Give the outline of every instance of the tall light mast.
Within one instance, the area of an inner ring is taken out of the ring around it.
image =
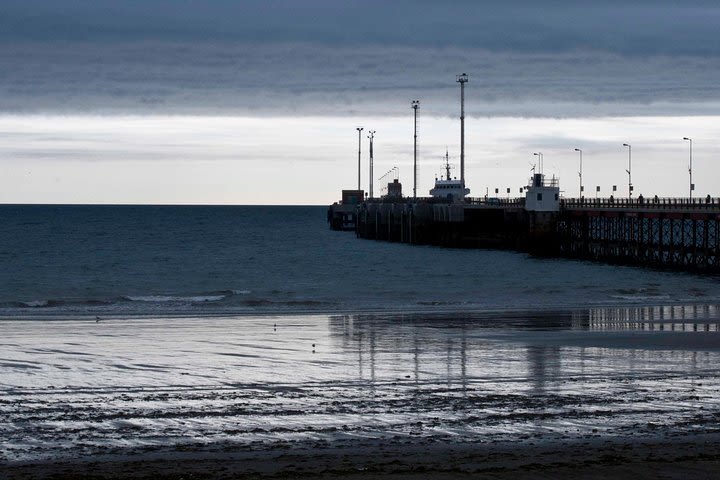
[[[361,132],[363,131],[363,127],[355,127],[358,132],[358,183],[357,190],[361,190]]]
[[[460,164],[460,175],[462,194],[464,198],[465,186],[465,168],[464,135],[464,86],[468,79],[467,74],[464,73],[457,75],[456,82],[460,83],[461,97],[461,113],[460,117],[461,123],[461,141]]]
[[[418,197],[416,196],[417,190],[417,113],[419,106],[419,100],[413,100],[411,103],[411,107],[414,111],[414,154],[413,185],[413,198],[414,200]]]
[[[369,131],[369,135],[368,137],[370,141],[369,148],[369,198],[373,199],[373,161],[374,163],[373,156],[373,145],[375,130]]]
[[[692,199],[693,192],[694,188],[694,185],[692,181],[692,139],[688,137],[684,137],[683,140],[688,141],[689,141],[690,147],[690,158],[688,171],[689,173],[690,186],[689,197],[691,201]]]

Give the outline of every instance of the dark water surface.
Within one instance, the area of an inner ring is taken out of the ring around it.
[[[7,317],[77,313],[127,314],[168,313],[195,314],[284,312],[481,310],[485,309],[573,307],[614,304],[651,305],[720,302],[720,283],[717,278],[555,259],[538,259],[516,252],[485,250],[459,250],[422,247],[359,240],[351,233],[330,231],[325,223],[325,207],[197,206],[2,206],[0,215],[0,315]]]

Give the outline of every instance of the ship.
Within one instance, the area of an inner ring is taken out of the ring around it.
[[[446,173],[446,177],[443,179],[441,174],[440,178],[436,178],[434,187],[429,192],[432,197],[438,199],[443,199],[452,202],[462,201],[470,192],[470,188],[463,188],[462,181],[456,178],[452,178],[450,173],[451,169],[451,165],[449,163],[449,156],[446,149],[445,162],[444,166]]]

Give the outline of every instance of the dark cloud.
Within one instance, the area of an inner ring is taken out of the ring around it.
[[[245,0],[237,2],[226,0],[145,0],[141,1],[103,0],[4,0],[0,10],[0,38],[14,40],[59,40],[84,41],[161,39],[178,41],[223,40],[270,43],[309,42],[327,45],[350,44],[412,45],[434,47],[450,46],[531,52],[591,49],[624,54],[677,54],[716,55],[720,53],[720,41],[716,33],[720,17],[720,5],[715,1],[694,0],[681,2],[668,0],[604,1],[502,1],[498,0],[445,2],[422,0],[397,0],[390,2],[375,0],[336,1],[332,0]]]
[[[253,44],[237,42],[187,43],[140,41],[100,43],[56,42],[49,49],[46,43],[22,43],[0,49],[0,111],[21,113],[56,112],[219,114],[262,115],[404,115],[412,98],[421,98],[421,115],[456,115],[458,94],[455,74],[465,71],[471,76],[467,89],[469,115],[578,116],[716,113],[720,99],[720,86],[715,81],[720,70],[720,58],[653,56],[640,58],[582,51],[545,54],[495,52],[480,49],[400,47],[333,47],[310,44]]]
[[[720,5],[713,1],[640,0],[629,5],[619,1],[458,1],[449,3],[424,0],[371,1],[217,0],[145,0],[141,2],[98,0],[4,0],[0,8],[0,112],[180,113],[266,115],[403,115],[411,98],[421,98],[423,111],[438,115],[455,115],[456,73],[470,73],[468,109],[471,115],[544,115],[549,116],[663,114],[715,114],[720,97],[720,39],[715,30],[720,21]]]

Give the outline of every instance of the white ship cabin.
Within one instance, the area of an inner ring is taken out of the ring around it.
[[[445,161],[446,177],[445,179],[436,177],[435,182],[435,186],[429,192],[433,198],[441,198],[450,202],[453,202],[461,200],[470,193],[470,188],[463,188],[461,180],[456,178],[452,179],[450,175],[450,171],[451,167],[448,161],[448,155],[446,151]]]
[[[550,180],[546,180],[544,174],[536,173],[531,178],[528,187],[526,187],[525,208],[528,211],[541,211],[550,212],[559,211],[560,203],[559,195],[560,191],[559,186],[559,179],[554,177]]]

